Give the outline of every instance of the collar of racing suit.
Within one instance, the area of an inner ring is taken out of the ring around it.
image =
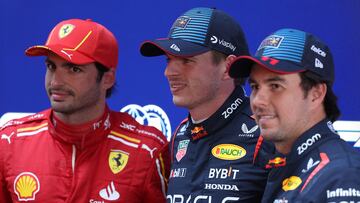
[[[96,145],[108,135],[110,131],[110,111],[107,105],[101,117],[80,125],[72,125],[66,124],[58,119],[53,113],[52,109],[48,118],[49,120],[49,131],[52,136],[56,139],[66,143],[74,145],[81,150],[91,146]]]
[[[237,86],[221,107],[212,115],[207,119],[202,122],[194,124],[192,121],[190,113],[188,116],[189,127],[187,129],[190,133],[193,140],[196,140],[206,136],[209,134],[212,134],[220,129],[221,129],[239,113],[242,112],[250,116],[252,115],[251,111],[249,107],[249,99],[245,96],[245,91],[242,86]]]
[[[289,154],[285,155],[278,152],[271,157],[267,163],[266,168],[275,168],[280,167],[294,163],[296,163],[305,156],[313,150],[317,148],[320,144],[328,140],[333,139],[339,139],[339,137],[334,129],[331,121],[327,119],[324,119],[305,132],[295,141]]]

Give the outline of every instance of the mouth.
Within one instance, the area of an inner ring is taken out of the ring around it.
[[[51,89],[50,87],[49,92],[49,94],[52,100],[55,101],[64,101],[68,96],[72,96],[73,95],[71,91],[60,89]]]
[[[266,124],[276,118],[276,116],[271,114],[257,114],[256,117],[256,119],[259,125],[262,126],[266,126]]]
[[[181,82],[173,82],[169,81],[169,83],[170,89],[173,94],[178,92],[182,90],[186,87],[186,84]]]

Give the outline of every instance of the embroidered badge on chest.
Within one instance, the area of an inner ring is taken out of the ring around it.
[[[188,145],[190,141],[188,138],[187,140],[183,140],[179,142],[178,149],[177,148],[176,158],[179,163],[181,159],[185,156],[187,151]]]

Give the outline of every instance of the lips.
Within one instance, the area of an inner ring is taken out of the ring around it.
[[[71,96],[73,95],[71,91],[60,89],[49,89],[49,94],[54,101],[62,101],[66,99],[66,97]]]
[[[182,82],[175,82],[169,81],[169,83],[170,89],[172,93],[176,93],[180,91],[186,87],[186,84]]]

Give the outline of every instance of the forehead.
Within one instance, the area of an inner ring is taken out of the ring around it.
[[[207,52],[199,54],[192,56],[177,56],[166,53],[166,55],[168,58],[175,59],[173,58],[182,59],[204,59],[208,57],[210,57],[208,58],[212,57],[212,55],[211,51],[207,51]]]
[[[252,66],[249,78],[251,82],[263,82],[278,81],[282,81],[288,83],[294,83],[298,84],[298,83],[301,79],[299,73],[284,74],[276,73],[278,72],[273,72],[268,69],[263,67],[263,66],[256,64]]]
[[[87,67],[92,67],[92,66],[96,67],[95,63],[84,64],[80,65],[82,64],[75,64],[64,59],[58,55],[54,53],[50,52],[49,53],[47,56],[46,61],[49,62],[50,62],[61,65],[62,66],[77,66],[86,68]]]

